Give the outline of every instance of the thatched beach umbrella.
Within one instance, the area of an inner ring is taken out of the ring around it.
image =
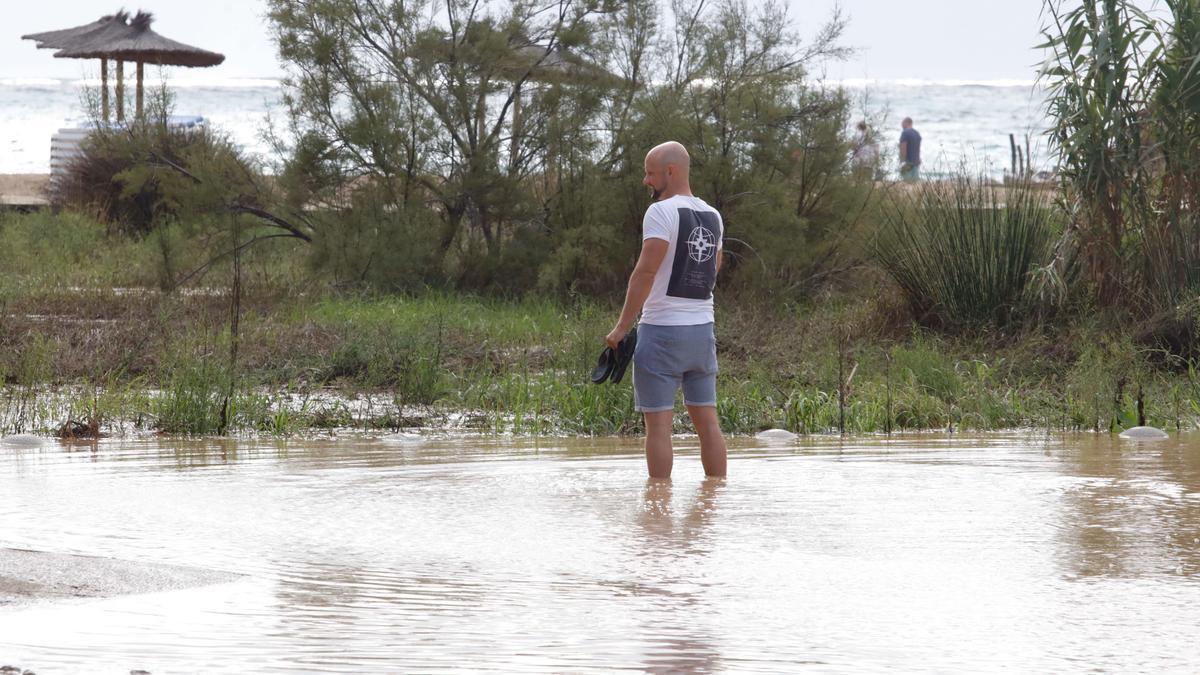
[[[38,49],[62,49],[85,39],[114,22],[125,25],[129,15],[122,11],[112,15],[106,15],[91,23],[71,28],[24,35],[20,38],[36,41]],[[109,116],[108,81],[108,58],[101,58],[101,83],[102,87],[101,100],[103,118],[107,121]]]
[[[37,41],[37,48],[51,48],[60,49],[68,46],[73,41],[86,36],[108,25],[115,20],[119,20],[123,24],[127,22],[128,14],[122,11],[114,15],[106,15],[96,21],[72,28],[22,35],[21,39]]]
[[[111,24],[91,33],[87,37],[54,54],[59,58],[111,58],[116,60],[118,65],[118,120],[122,119],[121,98],[122,62],[127,61],[137,62],[136,116],[140,118],[143,114],[144,63],[190,67],[208,67],[218,65],[225,60],[224,55],[195,47],[163,37],[149,28],[154,18],[149,12],[139,12],[128,25]]]

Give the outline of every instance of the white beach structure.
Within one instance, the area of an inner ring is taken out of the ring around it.
[[[50,181],[53,188],[67,173],[71,162],[82,154],[81,146],[83,142],[96,127],[92,124],[82,124],[77,126],[60,128],[51,136],[50,171]],[[167,126],[172,128],[191,129],[200,129],[206,126],[207,121],[203,116],[189,115],[172,115],[167,118]]]

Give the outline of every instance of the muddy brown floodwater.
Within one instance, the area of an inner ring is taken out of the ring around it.
[[[728,480],[703,479],[695,439],[681,438],[672,482],[647,482],[637,441],[605,439],[521,441],[456,437],[344,438],[323,441],[105,440],[94,446],[0,447],[0,548],[34,550],[68,561],[99,590],[85,597],[38,591],[27,571],[0,557],[0,587],[6,577],[11,591],[0,608],[0,661],[43,672],[324,672],[429,672],[460,669],[538,672],[610,670],[815,671],[1200,671],[1200,436],[1188,434],[1149,444],[1102,435],[999,435],[971,437],[931,435],[891,439],[813,439],[773,446],[747,438],[732,443]],[[172,583],[128,586],[126,575],[153,581],[166,574]],[[56,578],[62,589],[71,587],[69,568]]]

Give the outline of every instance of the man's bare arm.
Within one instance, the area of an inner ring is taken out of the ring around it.
[[[665,257],[670,243],[664,239],[651,238],[644,240],[637,264],[629,280],[625,302],[619,320],[606,339],[607,343],[614,348],[632,325],[643,306],[651,290],[655,276]]]

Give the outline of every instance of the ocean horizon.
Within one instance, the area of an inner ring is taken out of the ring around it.
[[[950,173],[961,169],[998,178],[1010,165],[1009,133],[1024,147],[1027,136],[1035,170],[1049,168],[1043,133],[1047,126],[1042,91],[1034,79],[965,80],[961,79],[891,79],[856,78],[839,80],[813,80],[812,86],[843,87],[855,102],[851,124],[865,118],[878,131],[885,158],[899,131],[900,119],[911,116],[923,137],[923,161],[926,174]],[[50,138],[58,129],[86,125],[84,99],[99,88],[100,78],[0,77],[0,173],[48,173],[50,169]],[[269,166],[277,157],[264,135],[272,120],[279,125],[286,117],[282,102],[284,77],[222,77],[198,74],[165,79],[174,97],[174,114],[203,116],[211,126],[228,134],[246,153]],[[147,90],[161,88],[164,79],[147,74]],[[127,74],[126,99],[132,102],[132,78]]]

